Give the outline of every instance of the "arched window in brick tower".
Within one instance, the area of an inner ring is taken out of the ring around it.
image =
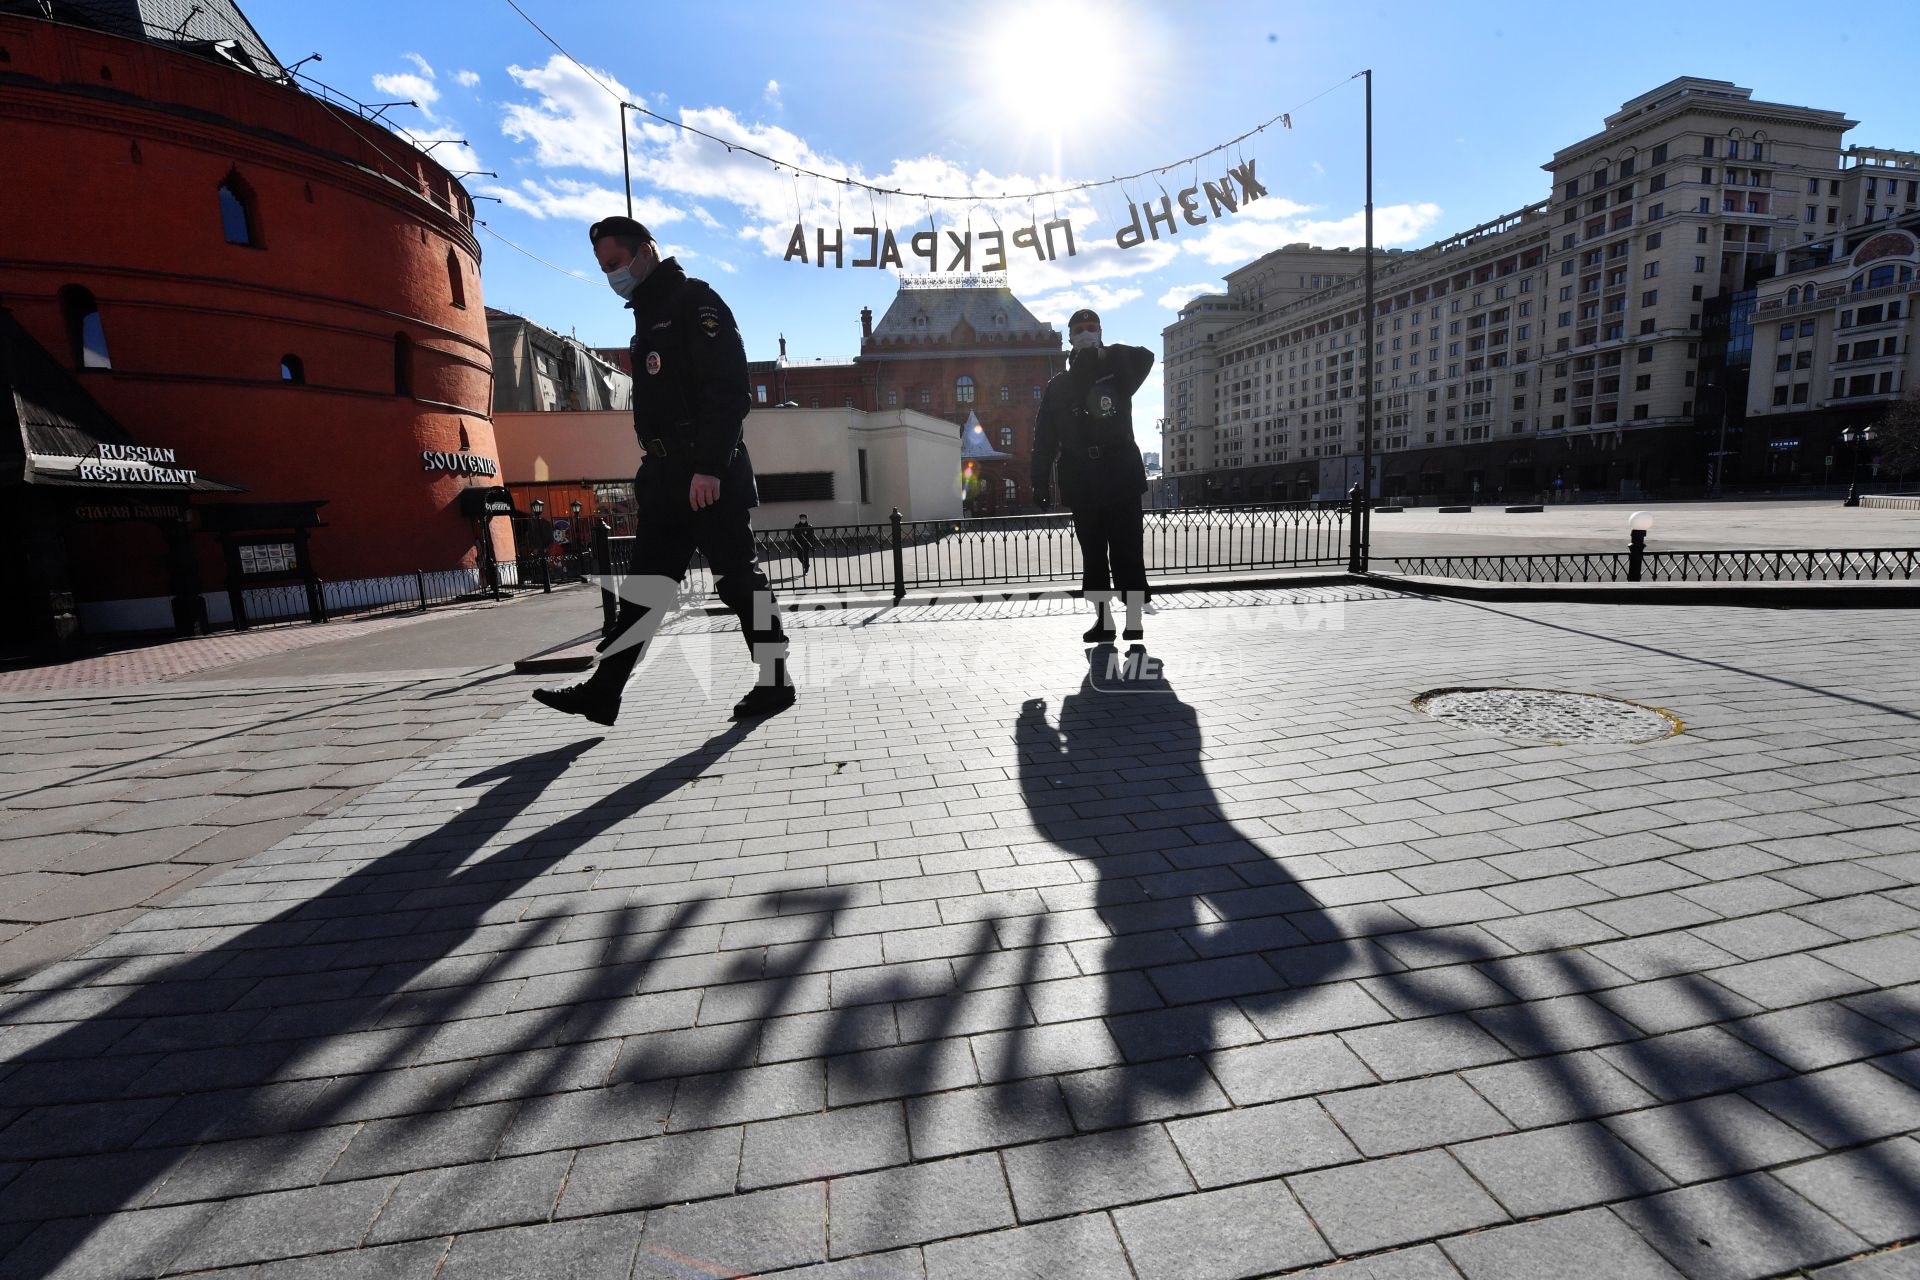
[[[412,341],[405,333],[397,332],[393,336],[394,378],[394,391],[396,395],[410,396],[413,390]]]
[[[224,236],[227,243],[246,246],[258,246],[260,242],[256,202],[252,189],[236,170],[232,170],[219,186],[217,195]]]
[[[963,404],[970,404],[974,402],[975,396],[975,382],[969,375],[962,374],[956,379],[955,390],[956,402]]]
[[[285,354],[280,363],[280,374],[282,381],[292,384],[304,384],[306,380],[303,361],[297,354]]]
[[[60,291],[59,297],[66,328],[71,362],[77,368],[112,369],[104,327],[94,295],[82,286],[67,286]]]
[[[451,302],[454,307],[465,309],[466,305],[462,266],[455,250],[449,247],[446,260]]]

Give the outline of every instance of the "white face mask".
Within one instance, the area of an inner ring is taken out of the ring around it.
[[[628,266],[623,266],[606,273],[607,282],[614,292],[624,299],[630,298],[639,283],[633,276]]]
[[[1100,347],[1102,340],[1102,331],[1097,328],[1075,331],[1069,335],[1069,345],[1077,351]]]

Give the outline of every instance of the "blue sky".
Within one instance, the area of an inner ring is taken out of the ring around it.
[[[1734,80],[1762,99],[1844,110],[1860,122],[1848,142],[1920,149],[1920,113],[1909,82],[1911,3],[1855,3],[1831,14],[1797,5],[1616,4],[1579,10],[1478,3],[1101,3],[1096,0],[990,0],[929,6],[854,0],[828,5],[519,0],[562,46],[631,101],[804,166],[902,188],[963,194],[1050,187],[1170,164],[1291,109],[1293,129],[1271,128],[1232,156],[1253,159],[1268,195],[1233,214],[1130,251],[1112,245],[1130,200],[1159,199],[1159,178],[1061,199],[1082,253],[1047,263],[1010,253],[1012,287],[1045,320],[1090,303],[1101,311],[1108,339],[1153,347],[1181,301],[1260,253],[1290,241],[1360,245],[1362,97],[1356,70],[1374,68],[1376,243],[1414,248],[1545,197],[1550,154],[1593,131],[1623,101],[1683,73]],[[595,344],[624,344],[631,329],[588,253],[587,223],[623,208],[616,102],[502,1],[252,0],[244,9],[283,61],[323,53],[306,71],[363,100],[418,99],[389,116],[423,139],[460,138],[435,157],[501,175],[467,180],[491,229],[560,272],[482,232],[484,300]],[[883,310],[896,290],[891,272],[808,267],[781,259],[799,209],[808,227],[881,223],[905,233],[927,226],[927,205],[804,179],[649,120],[631,120],[635,213],[736,311],[751,359],[773,357],[781,333],[796,358],[855,355],[861,306]],[[1026,204],[935,206],[942,230],[1024,225]],[[1143,446],[1157,449],[1158,376],[1137,409]],[[1193,181],[1184,167],[1164,178],[1169,193]],[[1218,157],[1197,172],[1217,179],[1226,163]]]

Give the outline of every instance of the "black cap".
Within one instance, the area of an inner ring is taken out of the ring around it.
[[[1083,320],[1090,321],[1096,326],[1100,324],[1100,318],[1096,312],[1089,308],[1082,308],[1073,313],[1068,322],[1069,329]]]
[[[632,218],[623,216],[614,216],[600,220],[591,226],[589,232],[590,242],[597,244],[601,238],[624,235],[636,237],[644,241],[652,241],[653,237],[645,226]]]

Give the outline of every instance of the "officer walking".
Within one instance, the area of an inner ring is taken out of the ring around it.
[[[794,705],[796,694],[786,675],[787,644],[767,578],[757,564],[749,511],[758,503],[754,473],[742,437],[749,404],[744,348],[729,308],[705,282],[688,277],[674,258],[663,259],[648,229],[631,218],[615,216],[592,225],[589,234],[599,266],[635,316],[632,401],[636,431],[646,455],[636,477],[636,546],[615,624],[593,676],[576,686],[534,692],[534,698],[549,707],[603,724],[615,723],[625,683],[670,608],[695,552],[704,555],[715,576],[718,596],[736,615],[759,670],[758,683],[733,709],[734,720],[766,716]]]
[[[1131,400],[1151,369],[1154,354],[1143,347],[1103,344],[1100,317],[1090,309],[1080,309],[1069,320],[1070,367],[1047,382],[1037,417],[1030,478],[1037,502],[1046,506],[1057,459],[1060,494],[1071,512],[1083,559],[1083,594],[1096,605],[1096,623],[1082,638],[1089,643],[1109,643],[1116,639],[1112,606],[1116,590],[1125,596],[1127,641],[1144,639],[1142,614],[1147,596],[1140,497],[1148,488],[1143,460],[1132,433]]]

